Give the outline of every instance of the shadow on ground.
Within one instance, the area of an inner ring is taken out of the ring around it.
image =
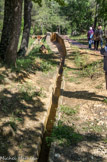
[[[7,78],[7,80],[20,81],[24,81],[24,78],[28,78],[30,74],[36,74],[37,71],[46,72],[50,71],[51,70],[56,66],[59,65],[59,56],[54,54],[50,51],[49,50],[49,54],[45,54],[41,53],[40,54],[39,47],[35,47],[29,54],[28,56],[24,57],[19,57],[16,62],[16,67],[11,67],[10,69],[4,65],[1,66],[2,70],[1,68],[0,80],[0,84],[2,84],[6,82],[6,79],[4,78]],[[4,69],[2,68],[5,67]]]
[[[0,125],[0,156],[3,157],[3,156],[7,157],[11,156],[10,157],[16,158],[14,161],[16,161],[17,157],[22,156],[22,157],[33,156],[38,157],[35,154],[37,142],[37,138],[38,136],[41,137],[40,130],[38,129],[40,129],[36,124],[37,121],[38,123],[37,113],[45,112],[44,104],[42,103],[40,97],[39,99],[39,94],[38,92],[34,92],[32,95],[27,92],[21,92],[13,93],[7,89],[4,89],[4,90],[0,92],[0,120],[1,118]],[[41,130],[43,127],[44,126],[41,126]],[[12,161],[10,158],[10,162]],[[36,100],[35,98],[36,96]],[[29,120],[29,124],[28,122]]]
[[[92,93],[87,91],[74,91],[76,92],[68,91],[64,91],[62,88],[61,90],[61,94],[66,97],[70,98],[74,98],[87,100],[98,101],[103,101],[104,99],[105,97],[106,99],[106,96],[96,95],[93,91]]]
[[[55,145],[55,151],[54,158],[53,160],[53,156],[50,156],[53,161],[56,162],[64,162],[66,161],[71,162],[75,161],[76,162],[80,162],[78,161],[84,162],[82,161],[86,162],[90,161],[91,162],[97,161],[99,162],[103,162],[104,158],[99,155],[95,155],[93,151],[93,153],[91,153],[91,147],[95,142],[97,149],[99,145],[99,142],[102,142],[103,140],[101,136],[97,134],[91,133],[86,134],[84,135],[77,132],[76,133],[74,128],[69,126],[65,124],[61,121],[59,121],[58,125],[54,127],[52,135],[50,139],[51,140],[57,143]],[[105,143],[104,145],[106,145]]]

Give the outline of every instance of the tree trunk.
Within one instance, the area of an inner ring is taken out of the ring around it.
[[[20,33],[21,23],[22,7],[22,1],[24,0],[5,0],[5,3],[4,20],[2,34],[1,42],[0,46],[0,50],[2,50],[1,53],[1,57],[5,59],[5,60],[8,65],[15,64],[17,56],[17,50],[18,44]]]
[[[31,24],[31,15],[32,5],[32,1],[30,0],[24,0],[24,24],[23,35],[20,49],[18,53],[18,54],[25,55],[26,52],[28,47],[29,39]]]
[[[6,62],[8,65],[13,64],[15,64],[17,56],[17,49],[19,40],[20,32],[21,25],[22,9],[22,1],[24,0],[9,0],[9,1],[11,5],[11,6],[10,10],[12,11],[11,14],[11,23],[10,21],[12,29],[10,32],[11,35],[10,36],[9,44],[6,51]]]
[[[96,29],[96,27],[98,16],[98,7],[96,2],[95,16],[94,19],[94,29]]]
[[[4,17],[3,26],[1,39],[0,46],[0,56],[3,60],[5,57],[5,52],[9,44],[11,33],[12,32],[10,32],[12,27],[11,23],[12,19],[11,14],[12,16],[12,10],[9,8],[11,8],[11,4],[10,1],[6,0],[5,0],[4,9]]]

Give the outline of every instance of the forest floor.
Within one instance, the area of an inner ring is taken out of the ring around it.
[[[103,57],[101,56],[99,51],[90,50],[87,48],[86,41],[82,40],[82,42],[86,42],[84,44],[77,40],[73,41],[67,37],[64,37],[67,50],[67,56],[65,62],[63,82],[64,88],[61,89],[61,94],[57,113],[56,118],[56,123],[53,130],[51,137],[49,137],[48,141],[53,141],[52,145],[49,159],[55,162],[107,162],[107,91],[105,87],[105,81],[103,67]]]

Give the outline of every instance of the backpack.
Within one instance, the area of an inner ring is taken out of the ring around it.
[[[93,33],[91,33],[90,38],[91,40],[93,37]]]
[[[107,46],[106,46],[100,50],[100,52],[102,55],[107,57]]]
[[[99,41],[100,41],[100,31],[98,29],[95,33],[94,38],[94,40]]]
[[[106,56],[107,58],[107,46],[105,46],[104,49],[105,49],[104,56]]]

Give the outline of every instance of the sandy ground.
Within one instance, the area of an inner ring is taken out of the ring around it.
[[[104,99],[107,98],[107,92],[105,88],[105,85],[104,72],[101,73],[101,75],[89,77],[78,77],[76,73],[74,72],[78,72],[80,69],[77,68],[74,62],[74,55],[72,55],[72,51],[76,49],[72,47],[77,46],[76,48],[79,48],[80,54],[88,58],[87,63],[88,64],[90,64],[97,60],[102,60],[102,58],[99,51],[88,50],[86,46],[87,45],[74,44],[74,42],[67,37],[65,41],[65,42],[67,49],[68,54],[65,63],[65,68],[67,68],[70,70],[66,71],[66,76],[64,73],[64,87],[61,91],[61,95],[60,100],[62,100],[61,104],[75,110],[77,112],[73,115],[67,114],[62,111],[61,110],[61,105],[59,105],[59,109],[57,113],[57,116],[61,116],[60,117],[59,121],[63,122],[63,126],[67,128],[72,128],[74,133],[76,133],[78,139],[78,136],[83,137],[80,141],[76,142],[75,144],[71,142],[70,144],[66,145],[66,142],[61,145],[56,140],[55,142],[54,149],[55,153],[51,159],[54,162],[107,162],[107,103],[104,103]],[[68,42],[68,40],[71,44],[71,47]],[[71,81],[70,78],[74,78]],[[71,134],[71,140],[72,138],[72,132]]]

